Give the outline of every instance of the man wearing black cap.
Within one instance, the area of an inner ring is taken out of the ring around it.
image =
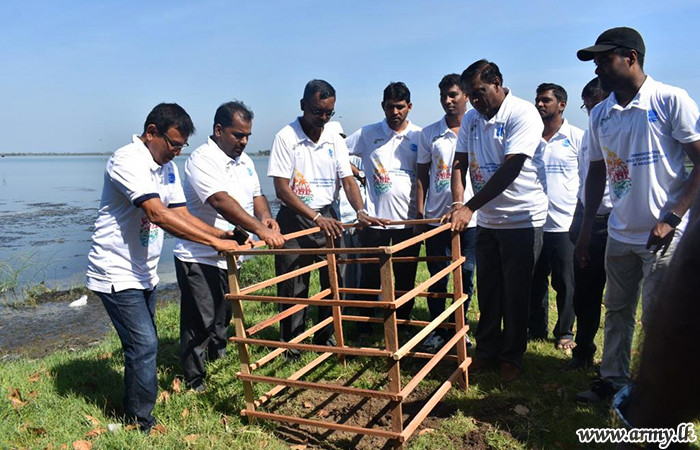
[[[602,88],[612,93],[590,112],[590,163],[585,196],[586,200],[584,217],[576,248],[576,258],[582,267],[588,263],[588,246],[595,215],[603,195],[606,170],[609,181],[612,210],[608,223],[609,231],[605,260],[607,279],[604,345],[601,378],[593,383],[590,390],[578,394],[575,399],[580,402],[596,402],[608,398],[630,381],[629,363],[640,287],[642,291],[643,325],[647,323],[659,287],[677,242],[685,229],[688,219],[686,215],[700,187],[700,113],[697,105],[684,90],[657,82],[643,72],[645,47],[642,36],[634,29],[622,27],[608,30],[599,36],[594,46],[580,50],[577,55],[581,61],[594,60]],[[694,166],[690,172],[683,166],[687,154]]]

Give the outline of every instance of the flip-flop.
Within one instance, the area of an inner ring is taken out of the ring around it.
[[[565,351],[567,350],[571,350],[577,346],[575,345],[577,345],[573,339],[568,338],[564,338],[564,339],[557,340],[555,344],[556,349]]]

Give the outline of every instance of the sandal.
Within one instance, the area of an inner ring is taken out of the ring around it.
[[[567,338],[562,338],[564,339],[557,340],[555,344],[556,349],[559,350],[568,351],[566,350],[571,350],[577,346],[575,345],[577,345],[573,339]]]

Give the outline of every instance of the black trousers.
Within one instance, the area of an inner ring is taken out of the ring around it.
[[[575,314],[577,319],[577,328],[575,341],[577,345],[572,352],[573,357],[587,360],[593,358],[597,349],[594,340],[600,324],[602,299],[606,281],[606,275],[604,266],[606,245],[608,236],[607,229],[608,215],[596,216],[592,230],[592,234],[588,250],[590,259],[586,267],[582,268],[576,263],[574,264],[575,286],[573,302]],[[575,215],[571,230],[571,238],[575,243],[580,232],[583,208],[581,208],[581,214]]]
[[[543,247],[534,272],[532,282],[529,324],[529,336],[536,338],[544,338],[548,337],[549,303],[549,277],[550,273],[552,286],[557,293],[556,298],[558,317],[553,333],[556,339],[573,339],[573,328],[575,320],[574,307],[573,303],[575,282],[574,277],[574,246],[571,242],[568,232],[543,232]]]
[[[527,324],[532,275],[542,247],[543,232],[541,227],[516,229],[491,229],[478,226],[476,252],[478,299],[480,317],[475,336],[477,344],[475,351],[477,358],[487,360],[498,360],[522,367],[522,357],[527,347]]]
[[[285,234],[312,228],[316,226],[314,222],[296,213],[286,206],[281,206],[276,219],[280,226],[281,233]],[[278,276],[325,259],[322,255],[275,255],[275,269]],[[309,290],[310,272],[278,283],[277,288],[277,295],[283,297],[308,298]],[[280,337],[282,341],[289,341],[305,331],[306,314],[308,307],[282,320],[280,327]],[[326,235],[321,232],[287,241],[284,248],[289,249],[322,248],[326,246]],[[329,324],[314,334],[313,343],[319,345],[325,345],[333,334],[333,325]],[[321,290],[329,288],[330,282],[327,268],[319,268]],[[332,316],[332,310],[330,306],[318,306],[318,322]],[[319,211],[323,216],[336,218],[335,211],[329,206]],[[279,304],[279,310],[283,311],[294,305],[286,304]]]
[[[227,329],[232,317],[231,303],[223,297],[229,292],[227,271],[212,265],[184,262],[175,257],[176,274],[181,295],[180,334],[181,361],[186,383],[190,386],[197,386],[206,377],[205,359],[214,360],[226,355]]]

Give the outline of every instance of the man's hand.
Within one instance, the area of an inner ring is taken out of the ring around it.
[[[339,238],[343,232],[343,227],[341,222],[330,217],[318,216],[315,221],[316,225],[321,228],[321,229],[326,235],[335,239]]]
[[[275,219],[271,218],[268,218],[261,221],[266,227],[274,231],[279,232],[280,232],[280,228],[278,223],[277,223]]]
[[[284,246],[285,240],[283,236],[278,231],[271,229],[266,229],[265,231],[260,233],[259,237],[271,248],[280,248]]]
[[[357,214],[357,219],[360,229],[364,228],[368,226],[380,226],[384,228],[391,222],[389,219],[385,219],[377,218],[370,216],[367,212],[362,211]]]
[[[470,208],[465,205],[455,204],[453,207],[452,211],[444,215],[441,219],[441,224],[451,222],[452,224],[451,230],[454,231],[460,232],[464,231],[467,227],[472,218],[473,212]]]
[[[222,252],[235,251],[239,250],[240,247],[236,241],[225,239],[219,239],[212,244],[212,247],[218,252]]]
[[[233,239],[234,233],[233,231],[229,230],[222,230],[220,235],[217,237],[220,239],[226,240],[227,239]]]
[[[591,229],[589,228],[587,229],[582,226],[575,246],[574,253],[574,259],[579,265],[579,267],[584,268],[588,265],[590,259],[589,252],[589,247],[591,235]]]
[[[646,249],[650,249],[654,246],[653,252],[656,254],[660,250],[662,250],[661,255],[664,256],[669,247],[675,234],[675,228],[663,221],[659,221],[651,231],[646,245]]]

